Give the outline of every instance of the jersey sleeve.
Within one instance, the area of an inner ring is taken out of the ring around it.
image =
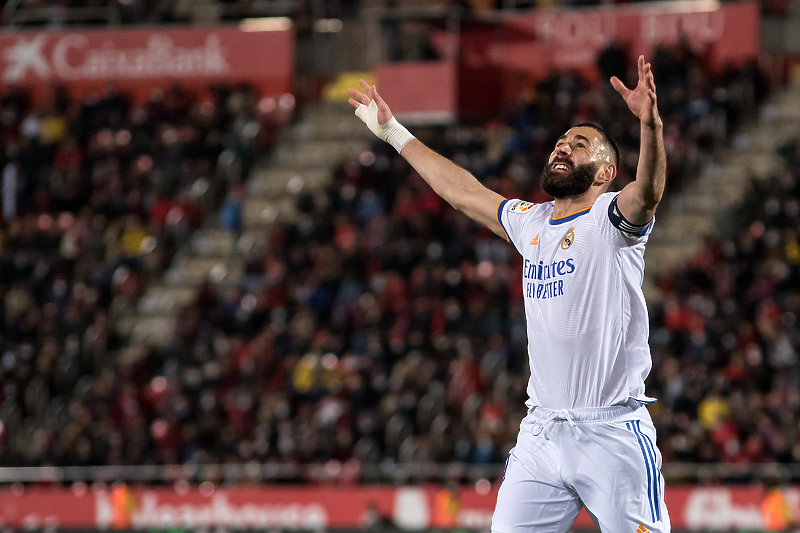
[[[516,199],[505,199],[498,204],[497,217],[506,235],[506,239],[510,242],[522,253],[522,245],[524,241],[523,233],[524,234],[526,225],[530,223],[532,213],[537,204]]]
[[[596,216],[602,234],[610,243],[623,247],[646,243],[654,225],[655,217],[649,221],[646,225],[638,226],[631,223],[624,217],[617,207],[616,202],[619,193],[605,193],[598,198],[596,205],[597,209]]]

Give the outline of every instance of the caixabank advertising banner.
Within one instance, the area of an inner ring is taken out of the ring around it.
[[[202,28],[178,27],[141,27],[132,29],[16,31],[0,31],[0,81],[4,87],[17,86],[30,90],[37,96],[43,96],[49,88],[56,85],[64,86],[76,97],[80,98],[93,91],[103,92],[111,85],[140,99],[145,98],[154,87],[164,87],[174,82],[186,87],[204,87],[217,82],[226,84],[247,83],[257,87],[264,96],[276,95],[291,91],[294,62],[294,33],[289,19],[275,18],[244,22],[239,25]]]

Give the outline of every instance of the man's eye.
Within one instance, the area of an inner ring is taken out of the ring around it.
[[[578,143],[577,146],[579,148],[584,148],[587,146],[583,143]]]

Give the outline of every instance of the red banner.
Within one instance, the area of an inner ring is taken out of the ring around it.
[[[672,46],[684,38],[695,52],[706,57],[716,68],[722,68],[728,62],[738,63],[747,58],[757,58],[759,51],[760,6],[756,2],[722,3],[712,0],[678,0],[672,2],[567,10],[548,10],[510,17],[503,22],[505,29],[500,37],[493,31],[487,48],[480,50],[479,41],[467,36],[462,37],[462,47],[466,63],[480,62],[484,59],[495,64],[503,64],[512,69],[544,74],[550,69],[594,69],[598,55],[612,40],[629,50],[631,58],[643,54],[649,58],[657,45]]]
[[[541,78],[551,70],[576,70],[589,79],[597,78],[596,63],[599,54],[612,40],[628,51],[629,59],[643,54],[650,60],[657,45],[674,45],[683,39],[714,68],[721,69],[728,63],[741,64],[742,60],[759,57],[760,4],[754,2],[722,3],[712,0],[677,0],[675,1],[575,9],[550,9],[509,16],[498,22],[464,21],[461,31],[458,65],[453,62],[449,68],[458,70],[455,80],[436,73],[429,62],[389,63],[380,66],[376,72],[378,86],[382,93],[391,92],[392,98],[384,97],[394,111],[396,107],[402,114],[438,122],[437,117],[464,114],[493,114],[502,102],[515,102],[528,78]],[[446,57],[449,39],[444,29],[433,29],[431,35],[437,49]],[[438,99],[438,108],[431,110],[428,100]],[[453,82],[457,88],[457,98],[450,97]]]
[[[425,122],[453,122],[457,116],[458,70],[454,62],[443,62],[399,63],[379,65],[376,70],[375,75],[381,89],[381,95],[387,102],[392,102],[391,107],[394,115],[405,124],[411,124],[420,119]]]
[[[109,84],[115,84],[138,98],[146,97],[152,88],[175,82],[191,87],[203,87],[215,82],[230,84],[245,82],[257,86],[266,95],[275,95],[291,91],[294,59],[294,39],[291,22],[286,19],[263,19],[236,26],[201,29],[183,27],[78,31],[0,31],[0,78],[5,86],[16,85],[30,88],[39,96],[53,84],[65,84],[75,96],[80,98],[90,91],[104,91]]]
[[[392,487],[388,486],[328,487],[278,486],[224,488],[205,483],[196,488],[178,483],[174,489],[119,486],[91,488],[78,484],[73,489],[30,487],[0,489],[0,526],[21,527],[61,526],[65,527],[160,528],[217,525],[240,528],[286,528],[290,529],[355,528],[379,516],[405,529],[444,528],[486,529],[490,526],[497,490],[484,481],[473,487],[462,486],[454,492],[435,486]],[[764,527],[766,518],[762,514],[766,497],[777,499],[797,516],[800,511],[800,489],[788,486],[775,493],[766,493],[761,487],[667,487],[665,495],[673,529],[724,530],[757,529]],[[595,527],[587,513],[582,510],[575,525],[579,528]]]

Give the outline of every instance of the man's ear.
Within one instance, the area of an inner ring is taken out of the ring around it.
[[[597,177],[597,180],[604,184],[609,183],[614,180],[617,174],[617,169],[615,165],[609,163],[604,165]]]

